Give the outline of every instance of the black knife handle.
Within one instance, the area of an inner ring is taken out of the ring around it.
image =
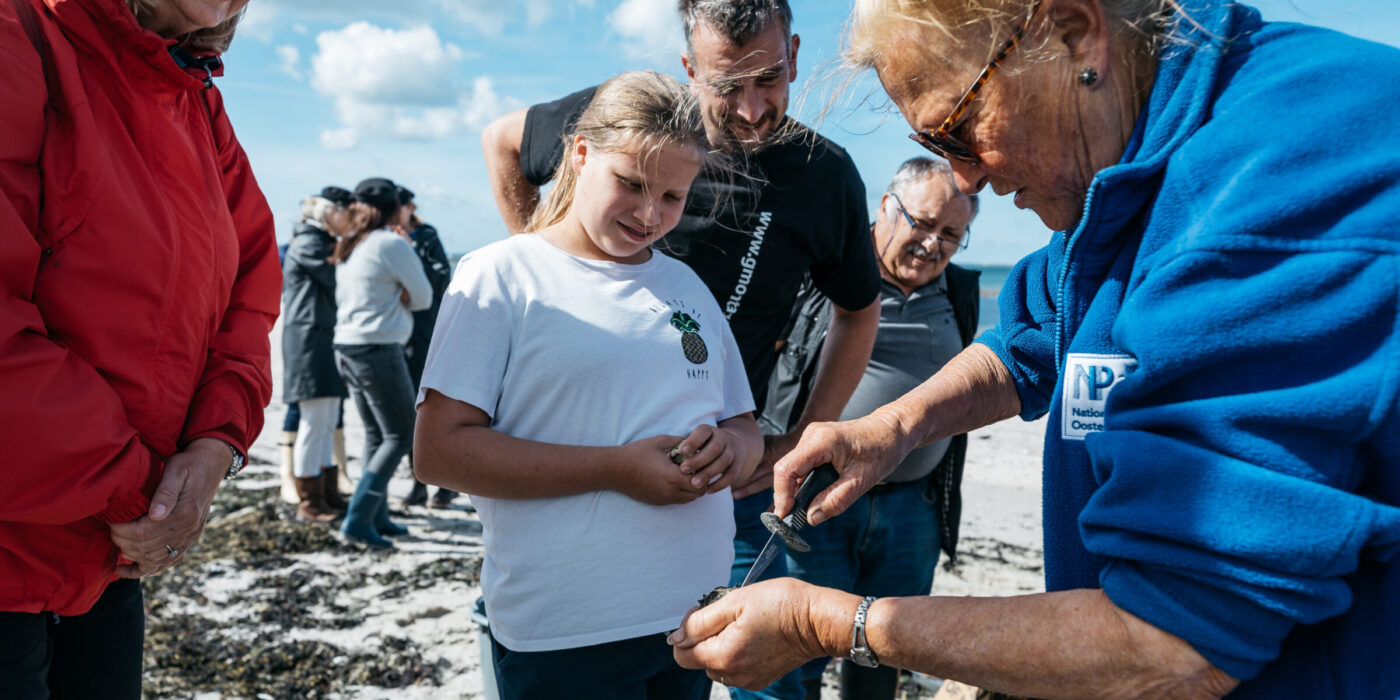
[[[794,505],[789,518],[789,526],[795,531],[799,531],[808,525],[807,510],[816,495],[831,486],[838,478],[838,472],[831,463],[825,463],[815,468],[801,485],[794,498]]]

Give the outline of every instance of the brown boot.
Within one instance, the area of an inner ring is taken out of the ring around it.
[[[339,481],[339,468],[335,466],[323,467],[321,476],[325,502],[329,508],[343,514],[348,508],[348,503],[344,498],[340,490]]]
[[[324,496],[323,475],[308,478],[295,478],[295,484],[297,493],[300,499],[296,512],[296,520],[307,522],[330,523],[340,516],[326,504]]]

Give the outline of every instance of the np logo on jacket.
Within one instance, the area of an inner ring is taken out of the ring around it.
[[[1063,413],[1061,423],[1061,437],[1067,440],[1083,440],[1089,434],[1103,431],[1107,398],[1113,387],[1137,367],[1137,360],[1128,355],[1090,354],[1072,353],[1067,355],[1063,375]]]

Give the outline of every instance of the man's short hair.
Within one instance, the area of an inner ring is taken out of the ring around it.
[[[687,51],[692,51],[692,37],[695,27],[702,22],[725,36],[732,45],[740,46],[747,43],[765,31],[775,19],[781,23],[785,37],[791,36],[792,13],[787,0],[679,0],[678,7],[682,20],[685,34]]]
[[[937,174],[946,178],[953,187],[954,191],[959,193],[951,166],[945,160],[925,157],[917,157],[907,160],[899,166],[886,191],[902,198],[909,185]],[[976,217],[979,211],[979,197],[974,194],[967,197],[970,201],[972,217]]]

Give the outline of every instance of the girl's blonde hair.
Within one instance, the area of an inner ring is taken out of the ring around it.
[[[198,30],[189,34],[182,40],[181,45],[187,50],[193,53],[224,53],[233,39],[237,25],[246,11],[246,7],[229,19],[215,26]],[[139,22],[159,0],[126,0],[127,5]]]
[[[576,136],[582,136],[592,149],[608,152],[635,152],[641,157],[647,157],[664,147],[680,145],[694,148],[705,167],[715,167],[723,158],[709,147],[701,112],[695,97],[673,77],[652,71],[635,71],[621,74],[602,84],[578,120],[573,132],[565,136],[565,153],[556,170],[554,187],[533,213],[524,230],[528,232],[538,231],[564,220],[573,202],[577,181],[572,162]]]

